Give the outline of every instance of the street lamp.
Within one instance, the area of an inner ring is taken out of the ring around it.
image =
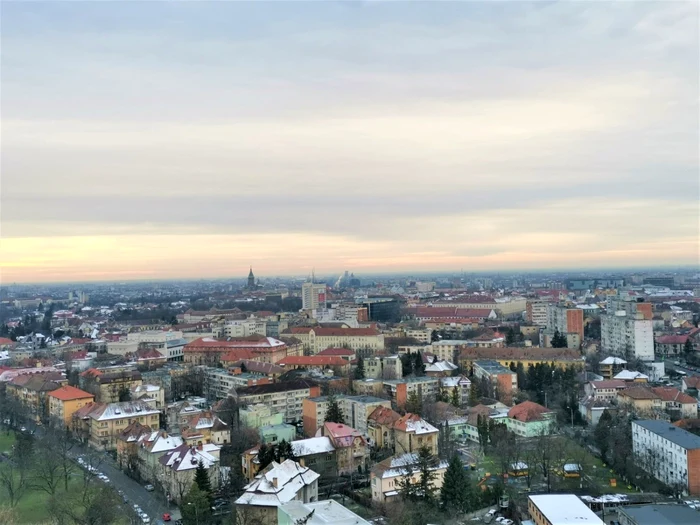
[[[196,505],[192,506],[194,507],[195,513],[196,525],[199,525],[198,513],[198,509]],[[194,505],[190,502],[187,503],[188,507]]]

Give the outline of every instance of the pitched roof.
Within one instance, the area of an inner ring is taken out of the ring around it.
[[[94,395],[90,393],[69,385],[65,385],[47,394],[51,397],[64,401],[79,399],[90,398],[94,398]]]
[[[303,488],[310,485],[318,479],[320,475],[294,461],[288,459],[281,463],[273,462],[260,472],[252,482],[246,486],[244,494],[236,501],[236,505],[247,505],[267,507],[277,507],[281,504],[294,500]]]
[[[200,462],[207,469],[219,463],[218,459],[207,452],[183,443],[183,444],[172,450],[167,452],[159,458],[160,464],[167,468],[178,472],[196,469]]]
[[[411,432],[417,435],[427,434],[431,434],[439,432],[438,429],[426,421],[416,414],[407,413],[394,423],[393,428],[399,430],[409,433]]]
[[[613,379],[619,379],[628,381],[638,379],[648,379],[650,378],[646,375],[640,372],[627,370],[623,370],[616,374]]]
[[[353,350],[345,348],[333,348],[329,347],[324,350],[320,351],[317,355],[332,356],[353,356],[357,353]]]
[[[618,392],[618,396],[629,397],[627,398],[638,400],[648,400],[661,399],[658,395],[649,388],[642,386],[637,386],[633,387],[627,388]]]
[[[516,361],[521,360],[562,361],[582,361],[584,359],[579,351],[570,349],[552,348],[533,348],[499,347],[492,348],[470,347],[464,347],[460,352],[460,359],[485,359],[508,360]]]
[[[330,453],[336,451],[329,437],[325,436],[316,437],[300,440],[292,441],[291,445],[295,456],[300,458],[306,456],[325,453]]]
[[[390,408],[382,406],[378,406],[368,417],[368,422],[372,421],[380,425],[391,425],[401,418],[401,415],[396,412]]]
[[[589,383],[596,389],[626,388],[627,384],[626,381],[613,379],[614,380],[592,381]]]
[[[47,373],[45,374],[26,374],[17,376],[9,382],[10,385],[38,392],[50,392],[60,387],[60,384],[55,381],[62,379],[62,375],[55,373]]]
[[[688,377],[684,377],[682,381],[684,382],[687,388],[695,388],[700,389],[700,376],[686,376]]]
[[[526,401],[511,408],[508,413],[509,418],[518,420],[523,422],[540,421],[544,419],[544,414],[551,414],[552,410],[531,401]]]
[[[237,338],[219,339],[211,337],[203,337],[186,344],[183,350],[187,352],[207,350],[216,350],[223,351],[229,349],[231,350],[239,348],[243,348],[252,350],[263,351],[285,346],[284,342],[274,338],[258,335]]]
[[[151,429],[149,426],[143,425],[137,421],[133,421],[123,430],[118,434],[117,439],[128,442],[137,442],[140,437],[151,434]]]
[[[298,380],[284,381],[280,382],[246,387],[240,388],[236,388],[236,394],[240,396],[257,395],[287,391],[309,389],[318,386],[316,382],[304,379],[296,379]]]
[[[696,404],[697,400],[689,395],[681,392],[677,389],[672,387],[655,387],[650,389],[665,402],[674,402],[682,404]]]
[[[687,341],[689,336],[688,334],[684,335],[677,335],[673,334],[671,335],[663,335],[656,338],[656,343],[661,344],[685,344]]]
[[[289,356],[282,359],[277,363],[282,366],[344,366],[349,365],[347,361],[338,356],[320,355],[315,355],[311,356]]]
[[[283,368],[275,364],[261,362],[247,359],[244,359],[228,364],[232,367],[239,367],[244,366],[248,371],[267,375],[270,374],[280,374],[284,372]],[[222,361],[226,360],[227,355],[222,357]]]
[[[313,327],[314,335],[323,337],[328,336],[346,337],[361,336],[375,336],[380,335],[379,329],[371,328],[340,328],[318,327]]]
[[[323,434],[330,438],[335,447],[340,448],[350,447],[356,438],[360,438],[364,442],[365,440],[358,431],[351,427],[343,424],[330,422],[325,422],[323,428]]]

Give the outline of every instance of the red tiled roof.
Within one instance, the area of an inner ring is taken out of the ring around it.
[[[16,342],[11,339],[3,337],[0,337],[0,345],[12,345]]]
[[[472,318],[476,319],[489,317],[493,309],[471,309],[459,308],[452,306],[445,305],[441,307],[420,307],[408,309],[410,313],[413,313],[416,317],[436,319],[445,318],[463,319],[464,318]]]
[[[684,382],[687,388],[695,388],[700,389],[700,376],[690,376],[683,378],[683,382]]]
[[[529,359],[534,360],[561,361],[581,361],[582,357],[579,351],[571,349],[549,348],[528,348],[506,347],[485,348],[473,347],[464,347],[460,352],[460,359],[484,359],[525,360]]]
[[[378,406],[368,417],[368,421],[373,421],[381,425],[392,425],[401,418],[400,414],[389,408],[382,406]]]
[[[91,377],[89,376],[95,377],[99,376],[103,374],[102,372],[94,368],[89,368],[80,374],[81,377]]]
[[[656,338],[656,343],[661,344],[685,344],[688,339],[688,335],[664,335]]]
[[[656,395],[664,401],[668,402],[673,401],[682,404],[696,404],[697,400],[687,394],[680,392],[678,389],[670,387],[656,387],[651,389]]]
[[[233,362],[243,360],[253,360],[256,356],[252,350],[243,348],[238,348],[240,349],[235,349],[228,352],[221,357],[221,362]]]
[[[309,334],[312,328],[310,327],[290,327],[283,331],[284,334]]]
[[[335,356],[352,356],[356,354],[354,350],[343,348],[331,348],[329,347],[324,350],[320,351],[317,355]]]
[[[519,404],[510,409],[507,416],[512,419],[516,419],[523,422],[538,421],[542,420],[544,414],[553,413],[550,409],[531,401],[526,401]]]
[[[277,363],[281,366],[289,365],[304,366],[343,366],[348,365],[348,362],[340,357],[336,356],[329,356],[315,355],[313,356],[289,356],[284,358]]]
[[[652,389],[641,386],[627,388],[618,392],[618,396],[630,397],[630,399],[642,400],[646,400],[661,399]]]
[[[77,388],[69,385],[65,385],[49,393],[48,395],[55,398],[63,401],[67,401],[71,400],[89,398],[94,398],[94,395]]]
[[[313,329],[315,336],[339,336],[337,337],[346,336],[375,336],[380,334],[379,330],[372,328],[337,328],[315,327]]]
[[[618,380],[612,379],[614,380],[592,381],[591,383],[595,389],[600,389],[621,388],[625,388],[627,384],[624,380]]]

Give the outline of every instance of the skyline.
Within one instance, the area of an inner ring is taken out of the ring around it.
[[[461,3],[439,4],[373,3],[36,3],[3,4],[2,255],[2,283],[221,278],[253,263],[256,274],[295,275],[348,269],[357,273],[514,270],[698,265],[698,91],[698,3]]]

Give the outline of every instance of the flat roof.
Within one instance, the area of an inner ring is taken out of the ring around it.
[[[658,435],[679,446],[688,450],[700,449],[700,436],[697,436],[681,428],[675,426],[667,422],[659,420],[639,420],[632,423]]]
[[[647,505],[620,507],[619,512],[626,515],[637,525],[697,525],[700,521],[700,516],[697,511],[687,506],[678,504],[658,504],[654,505]]]
[[[576,495],[570,494],[548,494],[544,495],[540,495],[528,496],[533,503],[552,525],[605,525],[603,521],[580,499]]]

